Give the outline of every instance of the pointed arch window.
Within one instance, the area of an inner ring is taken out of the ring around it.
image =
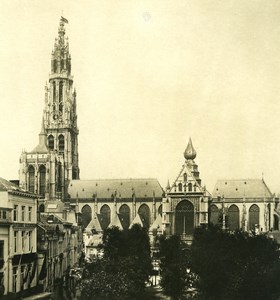
[[[158,209],[158,215],[159,213],[162,217],[162,204],[161,204]]]
[[[111,221],[111,211],[110,207],[106,204],[102,206],[100,212],[101,216],[100,221],[101,219],[101,226],[104,231],[109,225]]]
[[[178,191],[181,192],[182,192],[182,183],[179,183],[178,186]]]
[[[65,144],[64,140],[64,136],[63,135],[59,135],[58,142],[59,140],[59,152],[63,152],[64,150]]]
[[[62,165],[59,161],[57,168],[57,191],[60,192],[62,191]]]
[[[48,138],[48,146],[50,150],[54,150],[54,136],[53,135],[49,135]]]
[[[62,112],[63,108],[63,83],[61,80],[59,83],[59,111]]]
[[[187,179],[187,173],[184,173],[183,177],[184,175],[184,180],[186,183]]]
[[[143,223],[143,225],[145,228],[149,228],[150,224],[150,209],[148,205],[146,204],[142,204],[139,209],[138,212],[139,215]]]
[[[183,200],[177,204],[175,211],[175,233],[179,235],[184,234],[190,235],[193,233],[194,227],[194,208],[193,204],[189,201],[187,200]]]
[[[30,192],[34,193],[35,191],[35,170],[33,166],[29,166],[28,169],[28,188]]]
[[[124,229],[128,229],[130,224],[130,209],[128,205],[124,204],[120,207],[119,211],[121,223]]]
[[[53,101],[55,104],[56,96],[56,85],[54,81],[53,83]]]
[[[234,204],[230,206],[228,210],[228,226],[230,231],[234,231],[240,228],[240,224],[239,209],[235,204]]]
[[[219,222],[219,211],[217,206],[213,204],[213,205],[210,206],[210,223],[214,224],[212,225],[217,225]]]
[[[189,183],[188,186],[188,191],[191,192],[192,190],[192,183]]]
[[[259,205],[253,204],[249,209],[249,229],[251,230],[255,229],[255,226],[258,225],[259,225],[259,220],[260,210],[258,206]]]
[[[86,205],[83,206],[81,210],[82,218],[82,224],[83,228],[86,228],[92,219],[92,211],[90,206],[86,204]]]
[[[39,191],[40,195],[45,196],[46,182],[46,167],[43,165],[41,165],[39,169]]]

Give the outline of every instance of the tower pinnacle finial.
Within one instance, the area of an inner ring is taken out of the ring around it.
[[[184,153],[184,156],[186,160],[192,160],[196,158],[196,152],[192,144],[192,141],[190,137],[189,140],[189,141],[186,149]]]

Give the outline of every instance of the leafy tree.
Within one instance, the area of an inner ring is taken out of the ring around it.
[[[104,231],[101,248],[104,254],[103,258],[98,258],[86,266],[82,283],[82,299],[108,299],[117,299],[134,298],[140,295],[144,290],[145,284],[152,269],[150,253],[150,247],[148,233],[139,225],[135,225],[131,228],[123,231],[116,227],[109,228]]]
[[[189,282],[188,277],[191,274],[187,272],[190,265],[190,257],[189,248],[181,241],[179,236],[171,236],[169,239],[162,236],[160,238],[159,248],[161,275],[161,285],[165,294],[172,297],[172,299],[179,299],[183,294]]]
[[[271,300],[278,299],[280,295],[280,287],[278,283],[278,279],[280,274],[280,264],[278,248],[277,244],[263,235],[251,235],[245,232],[237,231],[233,233],[225,232],[217,227],[210,226],[209,229],[203,228],[197,229],[194,234],[194,239],[191,247],[192,265],[192,269],[199,277],[199,287],[202,299],[212,300],[216,299],[233,300],[244,299],[251,300]]]

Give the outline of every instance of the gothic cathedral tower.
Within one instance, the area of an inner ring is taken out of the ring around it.
[[[49,82],[45,88],[45,105],[43,113],[42,127],[39,136],[39,143],[32,152],[23,151],[20,160],[20,186],[25,189],[42,195],[47,200],[52,200],[59,199],[64,200],[67,195],[67,189],[69,181],[73,179],[79,179],[78,146],[78,134],[76,106],[76,92],[73,88],[73,77],[71,74],[71,56],[69,52],[69,46],[68,39],[65,35],[65,30],[64,25],[69,22],[65,18],[61,18],[60,24],[51,57],[51,72],[49,76]]]

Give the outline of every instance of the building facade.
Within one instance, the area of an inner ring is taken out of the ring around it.
[[[210,223],[222,225],[224,229],[232,231],[239,229],[246,231],[266,232],[272,230],[279,230],[279,219],[278,206],[279,200],[270,190],[263,179],[225,179],[223,180],[218,180],[213,190],[211,202],[209,206]]]
[[[174,235],[172,234],[180,235],[185,241],[191,241],[193,232],[195,228],[204,224],[205,226],[208,222],[208,203],[211,195],[207,192],[206,188],[201,185],[201,180],[199,174],[198,167],[194,160],[196,157],[196,152],[192,144],[191,138],[189,142],[185,151],[184,154],[185,161],[177,177],[172,185],[168,184],[165,196],[163,199],[163,210],[162,223],[163,231],[168,235]]]
[[[158,215],[162,215],[162,200],[163,190],[157,179],[100,179],[98,180],[72,180],[69,185],[68,193],[70,198],[66,200],[73,204],[76,204],[81,215],[84,230],[84,247],[86,255],[96,254],[96,246],[101,241],[100,237],[105,229],[111,226],[117,226],[121,229],[126,229],[137,223],[148,229],[156,222]]]
[[[0,293],[8,299],[12,299],[30,294],[33,291],[39,290],[37,279],[37,213],[36,215],[37,207],[38,195],[22,190],[16,185],[0,177],[0,266]]]

